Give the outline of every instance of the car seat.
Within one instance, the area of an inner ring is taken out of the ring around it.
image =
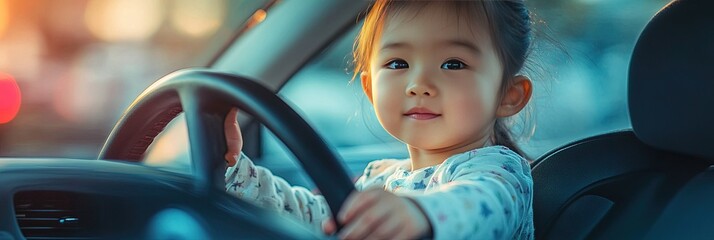
[[[639,37],[630,60],[628,83],[628,105],[632,129],[599,135],[565,145],[546,154],[533,163],[535,236],[539,239],[671,239],[684,237],[688,239],[714,239],[714,170],[708,168],[714,161],[714,66],[714,4],[711,0],[677,0],[667,5],[652,18]]]

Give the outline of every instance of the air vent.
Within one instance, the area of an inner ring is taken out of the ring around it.
[[[25,191],[23,192],[18,192],[14,197],[15,216],[22,233],[28,239],[93,239],[91,229],[89,225],[92,221],[88,202],[88,198],[81,194],[68,192],[52,191]]]

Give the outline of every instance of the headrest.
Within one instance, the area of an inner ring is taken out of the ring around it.
[[[677,0],[672,2],[657,13],[644,29],[637,42],[630,63],[628,89],[628,103],[632,126],[637,137],[646,144],[656,148],[714,160],[714,0]]]

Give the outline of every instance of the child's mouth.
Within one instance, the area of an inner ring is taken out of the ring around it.
[[[415,113],[411,114],[406,114],[404,115],[413,119],[420,120],[427,120],[435,118],[441,116],[440,114],[424,113]]]
[[[442,115],[440,114],[435,113],[428,109],[423,107],[414,107],[408,111],[404,114],[403,115],[410,118],[418,120],[427,120],[436,118]]]

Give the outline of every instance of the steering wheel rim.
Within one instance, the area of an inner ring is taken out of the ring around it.
[[[338,213],[347,196],[355,189],[347,173],[343,167],[340,158],[316,132],[291,108],[271,91],[257,82],[240,76],[203,69],[183,69],[163,77],[147,88],[128,108],[112,130],[97,159],[141,162],[146,150],[157,135],[181,112],[185,114],[189,137],[191,157],[196,178],[195,189],[199,193],[208,195],[216,191],[225,191],[225,182],[224,175],[226,167],[224,156],[227,150],[223,125],[225,117],[232,106],[236,106],[240,109],[252,115],[274,133],[292,152],[323,194],[333,214]]]

